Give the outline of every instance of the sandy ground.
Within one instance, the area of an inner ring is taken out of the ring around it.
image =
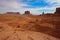
[[[9,27],[10,28],[6,27],[8,30],[4,29],[4,31],[0,31],[0,40],[60,40],[60,39],[56,38],[46,34],[38,32],[36,32],[25,30],[20,29],[20,30],[13,29]],[[5,26],[4,27],[5,29]]]
[[[58,24],[59,26],[58,27],[60,26],[60,20],[59,19],[60,19],[60,16],[59,17],[55,17],[56,16],[50,18],[50,17],[47,18],[47,16],[46,17],[42,17],[43,18],[39,17],[39,18],[38,17],[36,19],[38,18],[39,20],[37,21],[34,19],[30,17],[26,17],[26,16],[19,16],[17,15],[17,16],[13,16],[12,14],[10,17],[9,15],[0,15],[0,40],[60,40],[60,39],[57,38],[47,34],[42,33],[39,31],[39,29],[45,31],[43,28],[43,27],[45,28],[45,26],[48,27],[52,28],[54,31],[55,25],[57,25]],[[39,32],[36,31],[31,31],[30,30],[28,31],[28,30],[20,29],[20,28],[18,29],[15,26],[18,26],[18,23],[20,27],[22,27],[26,29],[29,28],[33,26],[33,28],[31,28],[31,29],[35,28],[36,30],[38,30]],[[38,26],[39,23],[39,28],[36,27]],[[43,19],[40,21],[40,19]],[[54,23],[54,25],[52,23]],[[58,32],[60,32],[60,30]],[[50,25],[51,22],[51,25]],[[53,19],[51,20],[51,19]],[[15,23],[17,23],[15,24]],[[31,24],[31,23],[33,23]],[[32,25],[32,24],[34,24]],[[29,26],[27,27],[27,26]],[[40,26],[42,26],[40,27]],[[34,17],[35,18],[35,17]],[[46,21],[47,20],[47,21]],[[58,21],[57,20],[58,20]],[[56,23],[55,23],[56,22]],[[26,27],[25,27],[26,26]],[[57,26],[56,26],[57,27]],[[41,28],[42,27],[42,28]],[[47,31],[46,32],[47,32]],[[49,32],[50,33],[50,32]]]

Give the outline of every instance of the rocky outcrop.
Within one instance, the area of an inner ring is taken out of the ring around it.
[[[7,12],[7,14],[21,14],[18,12]]]
[[[30,15],[30,11],[25,11],[24,15],[25,14],[26,15]]]
[[[56,8],[56,10],[55,14],[60,14],[60,7],[58,8]]]

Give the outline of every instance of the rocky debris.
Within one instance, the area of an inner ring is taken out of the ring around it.
[[[60,14],[60,7],[56,8],[56,10],[55,14]]]

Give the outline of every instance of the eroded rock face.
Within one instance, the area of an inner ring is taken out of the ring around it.
[[[56,10],[55,14],[60,14],[60,7],[58,8],[56,8]]]
[[[30,15],[30,11],[25,11],[24,15],[25,14],[26,14]]]

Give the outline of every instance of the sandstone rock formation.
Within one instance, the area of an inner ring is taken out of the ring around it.
[[[55,14],[60,14],[60,7],[58,8],[56,8],[56,10]]]
[[[18,12],[7,12],[7,14],[21,14]]]
[[[41,14],[44,15],[44,12]]]
[[[24,15],[25,14],[26,15],[30,15],[30,11],[25,11]]]

